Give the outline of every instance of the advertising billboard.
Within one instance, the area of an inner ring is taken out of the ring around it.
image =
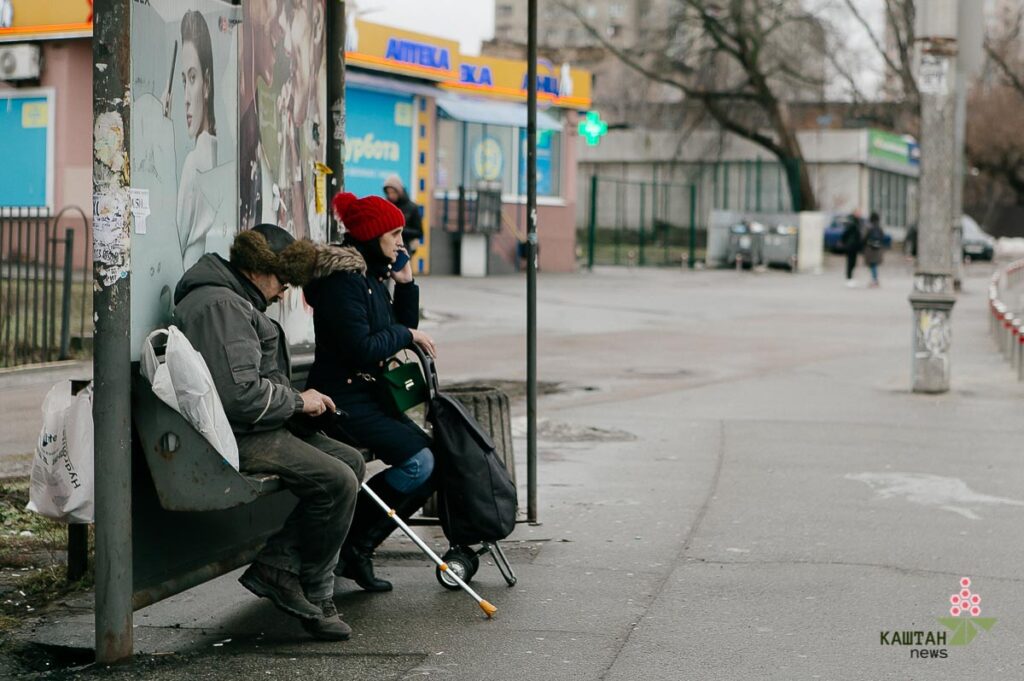
[[[355,87],[347,87],[346,96],[345,190],[360,196],[372,194],[381,195],[384,181],[391,174],[397,174],[407,188],[411,188],[412,158],[414,121],[413,100],[411,95],[388,94]]]
[[[132,6],[132,152],[131,187],[134,230],[131,241],[132,263],[132,338],[134,355],[148,331],[170,321],[173,289],[184,272],[208,251],[226,255],[238,226],[237,203],[237,72],[239,7],[222,0],[151,0]]]
[[[92,36],[93,18],[93,0],[0,0],[0,42],[27,41],[88,37]]]

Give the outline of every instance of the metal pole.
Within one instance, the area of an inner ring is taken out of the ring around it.
[[[67,582],[72,583],[81,579],[87,571],[88,565],[88,524],[68,524],[67,529],[68,536],[67,547],[67,563],[66,576]],[[88,386],[89,380],[73,379],[71,383],[73,396]]]
[[[696,248],[696,209],[697,189],[696,185],[690,184],[690,191],[689,230],[688,259],[688,266],[691,270],[695,268],[696,260],[695,254]]]
[[[327,45],[327,99],[330,111],[327,122],[327,166],[334,172],[326,178],[330,190],[327,197],[328,205],[332,196],[342,189],[343,183],[345,116],[344,96],[345,84],[345,52],[346,6],[344,0],[329,0],[326,7]],[[337,220],[332,209],[327,209],[327,236],[329,242],[335,240],[340,236]]]
[[[132,575],[130,379],[130,196],[130,98],[125,96],[131,85],[131,0],[96,0],[93,41],[94,201],[94,309],[95,313],[94,378],[95,523],[96,545],[95,584],[95,638],[97,663],[106,664],[130,657],[133,651],[132,618]]]
[[[644,225],[646,218],[646,184],[642,183],[639,185],[640,191],[640,204],[639,227],[638,241],[639,259],[638,261],[640,266],[644,266],[645,262],[645,230]]]
[[[536,146],[537,66],[537,0],[528,0],[528,51],[527,188],[528,253],[527,288],[527,399],[528,433],[527,441],[528,505],[528,522],[538,523],[537,502],[537,309],[536,289],[538,241],[537,228]]]
[[[931,0],[919,6],[917,34],[921,43],[920,74],[921,109],[921,160],[918,256],[910,302],[913,312],[912,391],[922,393],[943,393],[950,389],[951,310],[954,304],[951,236],[954,219],[953,209],[954,183],[956,175],[956,92],[962,85],[957,76],[957,0]]]
[[[597,205],[598,177],[596,174],[591,176],[590,199],[590,210],[588,230],[588,269],[592,271],[594,266],[596,241],[596,223]]]
[[[64,255],[62,294],[61,330],[60,341],[59,359],[64,360],[69,357],[70,343],[70,322],[72,287],[73,274],[72,269],[72,261],[74,249],[74,230],[69,228],[66,232]]]

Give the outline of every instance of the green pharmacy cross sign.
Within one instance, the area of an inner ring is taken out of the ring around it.
[[[578,127],[578,133],[585,138],[588,145],[595,146],[600,142],[601,137],[607,133],[608,128],[607,123],[601,120],[598,112],[594,111],[587,112],[584,120],[579,122]]]

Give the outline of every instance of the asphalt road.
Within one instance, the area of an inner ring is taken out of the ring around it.
[[[465,595],[440,589],[429,566],[406,539],[391,538],[380,553],[380,572],[395,582],[396,591],[378,596],[352,591],[336,601],[357,635],[345,644],[309,643],[299,627],[225,577],[135,614],[138,659],[132,668],[82,673],[158,679],[302,678],[311,679],[779,679],[1024,679],[1024,598],[1019,531],[1024,515],[1021,400],[1024,391],[985,335],[986,265],[973,265],[954,311],[953,391],[940,397],[910,394],[910,273],[899,263],[884,269],[882,289],[844,288],[837,268],[820,275],[610,269],[570,276],[542,275],[540,282],[540,378],[563,388],[540,401],[539,488],[540,527],[520,526],[507,544],[520,583],[508,589],[493,566],[484,565],[472,583],[499,611],[488,621]],[[525,378],[524,280],[510,277],[479,280],[424,278],[422,295],[439,348],[438,371],[444,381]],[[887,631],[952,631],[940,623],[963,576],[995,624],[968,645],[882,645]],[[88,600],[51,614],[22,635],[37,644],[90,645],[92,638]],[[517,441],[520,486],[525,485],[525,442]],[[521,404],[515,426],[524,432]]]

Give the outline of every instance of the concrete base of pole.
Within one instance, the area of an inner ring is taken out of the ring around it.
[[[952,334],[951,321],[951,311],[956,299],[952,294],[942,293],[928,293],[915,291],[909,298],[913,310],[914,336],[912,372],[912,391],[918,393],[944,393],[950,389],[950,350]]]

